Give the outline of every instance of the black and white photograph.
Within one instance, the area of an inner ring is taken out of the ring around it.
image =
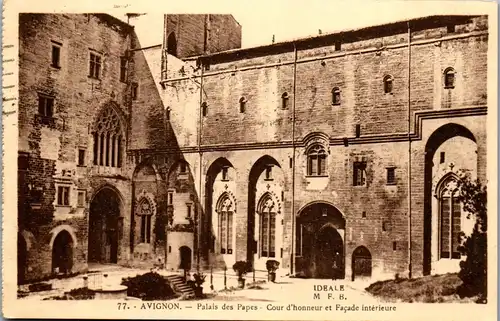
[[[434,1],[398,1],[315,1],[310,4],[280,1],[248,3],[168,11],[168,4],[145,7],[116,3],[74,10],[55,3],[46,10],[12,7],[11,20],[4,20],[4,31],[3,56],[4,182],[3,286],[6,317],[139,317],[170,318],[178,316],[214,319],[328,319],[393,318],[407,308],[406,320],[429,319],[422,309],[447,309],[441,320],[464,318],[464,311],[491,311],[496,303],[496,196],[487,205],[487,192],[496,194],[497,3],[464,2],[464,7]],[[476,315],[477,320],[496,319],[496,315]],[[82,301],[77,311],[71,301]]]

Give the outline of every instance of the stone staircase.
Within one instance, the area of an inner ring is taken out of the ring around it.
[[[186,283],[184,279],[181,275],[169,275],[166,277],[171,286],[175,293],[179,294],[183,297],[194,297],[195,293],[192,287],[187,284]]]

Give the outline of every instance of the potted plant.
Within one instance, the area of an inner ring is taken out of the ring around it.
[[[268,272],[268,281],[273,282],[275,282],[276,278],[276,272],[279,267],[280,263],[280,262],[271,259],[266,261],[266,268]]]
[[[195,296],[198,297],[198,298],[203,296],[203,288],[202,286],[205,281],[206,277],[207,276],[202,273],[195,273],[193,276],[193,277]]]
[[[237,261],[233,266],[233,270],[237,273],[238,277],[238,287],[241,289],[243,289],[245,284],[245,280],[243,277],[248,271],[248,265],[246,261]]]

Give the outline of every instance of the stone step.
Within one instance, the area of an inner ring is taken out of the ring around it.
[[[194,291],[192,287],[186,284],[183,277],[179,275],[170,275],[166,277],[175,292],[181,295],[186,296],[194,296]]]

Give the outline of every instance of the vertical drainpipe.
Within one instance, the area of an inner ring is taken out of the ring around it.
[[[296,249],[295,241],[296,243],[295,232],[296,219],[295,210],[295,152],[295,117],[296,95],[296,80],[297,58],[297,50],[296,45],[297,44],[293,43],[294,49],[294,58],[293,81],[293,92],[292,115],[292,199],[291,203],[292,227],[291,235],[292,241],[291,255],[290,266],[290,275],[293,275],[295,266],[295,247]]]
[[[410,85],[411,77],[411,34],[410,23],[408,20],[407,24],[408,30],[408,116],[408,178],[408,218],[408,276],[411,280],[412,276],[412,244],[411,246],[412,238],[412,221],[411,192],[412,192],[411,185],[411,93],[411,89]]]
[[[202,186],[202,153],[201,149],[202,137],[202,131],[203,117],[202,113],[203,93],[203,79],[204,65],[201,59],[200,64],[201,71],[200,72],[200,91],[198,108],[199,114],[198,139],[199,166],[199,180],[198,191],[199,199],[201,200]],[[196,230],[197,238],[196,236],[197,246],[197,271],[199,271],[200,259],[200,247],[201,225],[200,223],[202,211],[201,202],[200,200],[200,204],[197,208],[197,223]]]

